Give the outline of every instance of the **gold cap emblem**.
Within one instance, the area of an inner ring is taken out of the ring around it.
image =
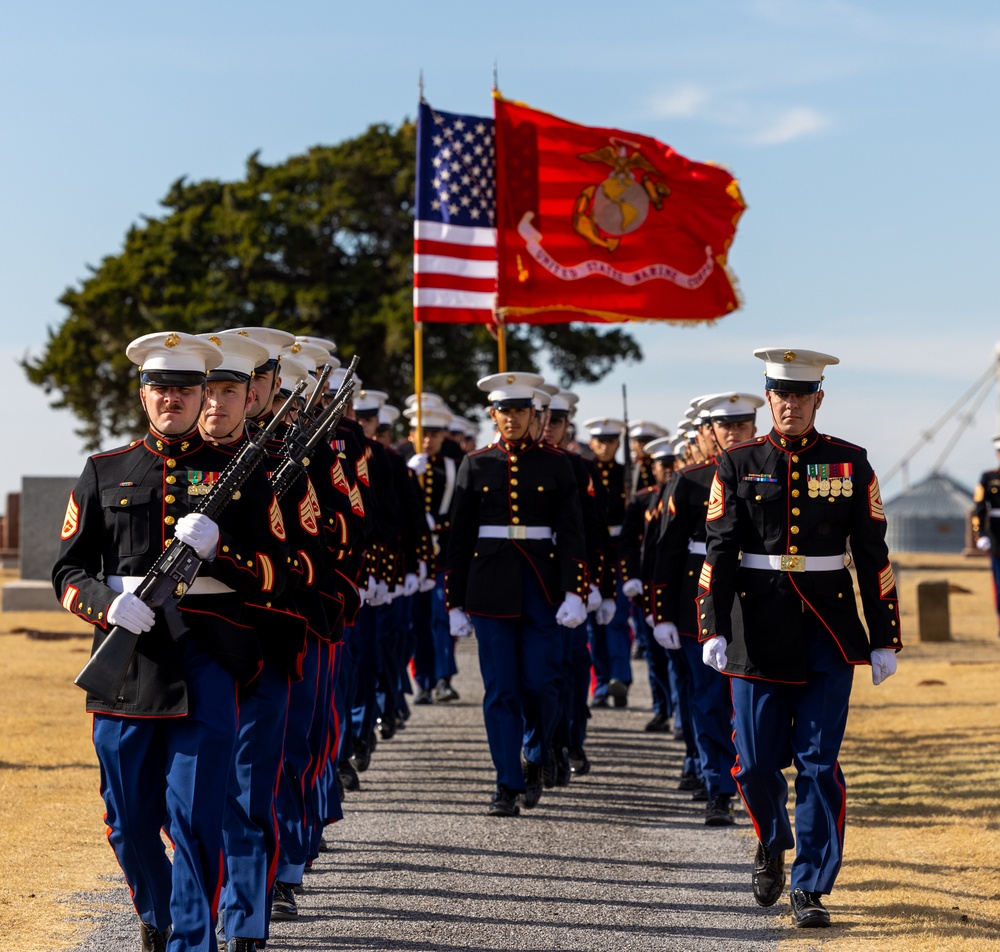
[[[730,403],[734,403],[738,402],[739,398],[738,394],[734,394],[729,397],[729,401]]]
[[[513,384],[514,383],[516,378],[513,374],[508,374],[506,378],[506,382],[509,384]]]
[[[170,333],[164,341],[164,345],[169,348],[174,347],[181,343],[181,339],[179,335],[175,333]]]
[[[291,345],[289,349],[292,354],[298,354],[301,350],[301,344],[296,342]]]
[[[240,330],[236,332],[239,336],[248,337],[249,339],[250,335],[247,331],[243,330]]]
[[[793,351],[788,351],[784,354],[783,358],[785,362],[791,362],[795,360],[797,355]]]
[[[221,338],[217,336],[211,335],[208,339],[214,344],[221,347]]]

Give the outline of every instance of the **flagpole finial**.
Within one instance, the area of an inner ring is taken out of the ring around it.
[[[494,59],[492,71],[492,89],[495,93],[498,89],[498,72],[497,61],[498,60]]]
[[[423,72],[422,67],[419,72],[418,84],[419,96],[419,101],[422,102],[424,101],[424,83]]]

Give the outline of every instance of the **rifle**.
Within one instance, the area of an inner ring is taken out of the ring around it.
[[[280,500],[310,463],[309,455],[318,443],[339,424],[353,396],[355,382],[353,378],[359,359],[355,354],[332,402],[314,418],[309,418],[306,414],[319,391],[318,386],[310,399],[310,403],[287,430],[284,440],[285,458],[271,477],[271,485],[276,497]]]
[[[625,503],[627,507],[631,501],[634,491],[631,448],[630,444],[626,385],[622,384],[624,435],[624,478],[626,499]]]
[[[190,546],[175,539],[169,539],[166,547],[134,592],[149,607],[163,611],[171,637],[177,641],[188,631],[177,608],[177,604],[195,580],[203,561]],[[258,425],[255,432],[248,429],[248,439],[206,496],[202,498],[193,511],[216,521],[229,502],[239,496],[239,490],[266,452],[266,443],[304,388],[300,383],[265,429]],[[114,626],[73,682],[106,703],[114,705],[119,697],[140,635],[120,626]]]

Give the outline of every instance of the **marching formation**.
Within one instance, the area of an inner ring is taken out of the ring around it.
[[[838,760],[855,666],[870,664],[875,684],[893,673],[901,636],[879,488],[863,449],[815,430],[828,355],[775,348],[755,352],[765,363],[765,397],[728,391],[695,398],[673,437],[658,424],[595,418],[574,424],[577,396],[525,371],[494,374],[478,381],[494,432],[483,446],[476,422],[454,414],[435,393],[413,394],[401,411],[339,364],[332,341],[259,326],[206,333],[155,332],[128,345],[150,431],[140,440],[90,458],[69,500],[53,582],[64,608],[95,625],[94,652],[77,682],[87,689],[109,837],[138,913],[142,950],[245,952],[265,947],[271,920],[295,920],[297,891],[348,791],[358,790],[377,746],[405,728],[413,706],[456,701],[454,638],[475,635],[484,689],[483,714],[497,785],[483,805],[489,817],[514,817],[591,767],[585,746],[590,708],[628,706],[633,656],[645,657],[653,700],[649,732],[673,732],[686,746],[683,771],[668,781],[704,803],[707,827],[730,827],[739,793],[760,841],[750,878],[756,902],[773,906],[786,887],[784,852],[795,847],[790,904],[797,926],[829,925],[822,897],[832,890],[842,858],[845,787]],[[794,837],[786,808],[785,767],[797,769]],[[774,425],[758,437],[757,413],[766,403]],[[858,618],[851,560],[867,625]],[[409,423],[409,438],[394,440],[400,421]]]

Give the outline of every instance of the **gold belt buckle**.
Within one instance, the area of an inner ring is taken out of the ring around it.
[[[519,526],[507,526],[507,538],[515,540],[527,540],[527,527],[518,525]]]
[[[781,571],[792,572],[801,572],[805,571],[805,556],[801,555],[781,555],[780,567]]]

